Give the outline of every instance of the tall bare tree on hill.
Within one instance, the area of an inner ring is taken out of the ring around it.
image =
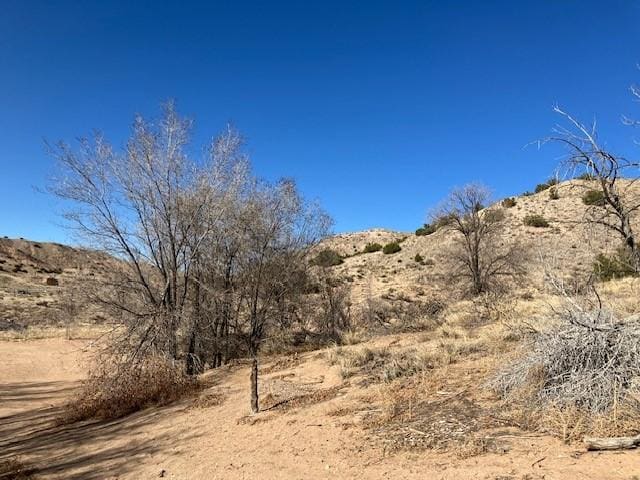
[[[431,215],[433,224],[439,225],[442,230],[449,231],[453,236],[451,255],[452,267],[451,275],[454,279],[464,281],[470,294],[477,295],[498,288],[504,279],[515,276],[518,271],[517,250],[515,246],[505,245],[501,237],[504,226],[504,213],[500,210],[485,208],[489,202],[491,197],[489,190],[481,184],[468,184],[460,188],[454,189],[439,207]]]

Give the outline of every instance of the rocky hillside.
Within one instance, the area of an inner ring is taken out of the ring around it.
[[[542,288],[543,262],[569,278],[588,274],[592,270],[594,258],[598,253],[614,251],[620,241],[604,229],[585,224],[585,218],[589,207],[582,202],[582,197],[591,186],[587,181],[573,180],[556,185],[557,198],[552,198],[548,189],[538,193],[512,197],[516,205],[504,207],[501,201],[487,208],[503,210],[505,221],[504,233],[500,242],[517,244],[526,257],[524,288]],[[452,242],[452,232],[438,231],[430,235],[418,236],[414,234],[375,229],[369,231],[338,235],[326,241],[323,246],[334,250],[344,257],[342,264],[332,268],[335,272],[351,283],[353,292],[352,296],[355,304],[371,297],[377,297],[418,299],[447,293],[447,254]],[[385,244],[392,241],[398,241],[402,250],[393,254],[385,254],[381,251],[364,253],[365,246],[369,243]],[[549,223],[547,227],[525,226],[525,216],[540,215]]]
[[[29,325],[56,325],[63,324],[70,311],[78,315],[78,306],[74,300],[74,292],[77,286],[105,274],[113,258],[99,252],[75,248],[54,243],[37,242],[21,239],[1,238],[0,243],[0,329],[19,329]],[[101,320],[88,315],[81,320],[88,321]]]
[[[343,257],[343,263],[332,268],[334,274],[352,287],[351,302],[357,307],[372,298],[383,298],[392,302],[428,301],[449,294],[447,259],[453,236],[447,231],[437,231],[431,235],[419,236],[412,232],[399,232],[383,229],[374,229],[360,232],[338,234],[324,241],[320,248],[333,250]],[[99,315],[89,312],[77,315],[78,306],[74,299],[75,286],[104,275],[113,259],[105,254],[57,244],[5,238],[0,240],[0,328],[12,328],[23,325],[64,324],[70,310],[83,321],[101,320]],[[516,243],[526,256],[524,269],[527,273],[521,287],[525,290],[542,288],[542,258],[547,265],[552,265],[566,277],[579,277],[591,272],[595,255],[602,252],[612,252],[619,244],[618,239],[602,229],[589,228],[584,221],[588,207],[582,202],[582,196],[590,187],[589,182],[575,180],[556,185],[557,198],[551,196],[548,189],[535,194],[513,197],[516,205],[506,206],[499,202],[487,208],[503,210],[505,221],[504,235],[499,242]],[[385,254],[381,251],[364,253],[367,244],[385,244],[398,241],[402,249],[397,253]],[[526,226],[524,220],[527,215],[541,215],[548,223],[547,227]]]

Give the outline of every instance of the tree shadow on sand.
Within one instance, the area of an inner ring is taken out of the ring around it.
[[[65,425],[58,424],[63,408],[59,401],[62,393],[66,395],[75,387],[65,383],[51,382],[45,383],[0,384],[0,405],[10,402],[13,408],[21,403],[24,407],[21,411],[0,417],[0,462],[18,457],[35,468],[38,476],[94,480],[120,476],[133,470],[145,457],[158,456],[158,462],[172,451],[176,438],[194,437],[193,432],[172,430],[170,434],[153,434],[153,424],[182,410],[184,405],[171,405],[160,408],[150,408],[116,420],[100,421],[86,421]],[[57,400],[57,405],[41,406],[50,400]]]

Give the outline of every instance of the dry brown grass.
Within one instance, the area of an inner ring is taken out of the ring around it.
[[[181,367],[162,357],[149,357],[138,362],[135,366],[125,365],[112,358],[108,359],[101,358],[101,362],[84,383],[78,394],[66,405],[64,413],[60,420],[62,424],[91,418],[106,419],[118,418],[153,405],[164,405],[194,392],[198,387],[197,381],[186,375]]]
[[[195,399],[194,400],[192,405],[196,408],[209,408],[221,406],[225,402],[227,395],[223,391],[218,389],[214,389],[206,392],[204,392]]]
[[[96,339],[110,332],[114,328],[107,325],[87,324],[72,324],[68,327],[52,326],[30,326],[25,329],[0,331],[0,341],[23,341],[54,338],[79,339]]]
[[[397,378],[414,375],[420,372],[432,369],[441,362],[434,351],[430,348],[418,346],[414,348],[393,350],[385,347],[363,347],[349,348],[337,347],[328,351],[327,358],[330,364],[339,366],[342,378],[347,378],[357,375],[363,375],[367,382],[389,382]]]
[[[428,449],[451,452],[460,458],[464,458],[496,450],[498,441],[484,431],[502,424],[493,418],[492,403],[487,400],[487,394],[482,390],[480,379],[487,373],[489,363],[476,361],[442,366],[432,371],[400,379],[390,384],[383,385],[378,392],[376,401],[381,408],[380,413],[370,415],[364,423],[387,452],[411,449]]]

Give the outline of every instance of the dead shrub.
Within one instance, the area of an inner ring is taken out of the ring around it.
[[[432,298],[423,300],[410,298],[401,294],[387,294],[380,298],[369,298],[356,313],[355,318],[358,326],[370,333],[397,333],[429,331],[438,327],[441,322],[441,312],[446,308],[446,304],[439,298]]]
[[[196,398],[193,403],[193,407],[201,409],[215,407],[222,405],[226,399],[226,395],[223,391],[219,390],[213,390],[205,393]]]
[[[163,357],[149,356],[133,364],[123,362],[113,358],[101,359],[101,362],[84,383],[79,393],[67,404],[61,422],[68,423],[91,418],[106,419],[118,418],[153,405],[164,405],[193,392],[198,386],[197,380],[186,375],[182,367]]]
[[[381,400],[380,414],[371,414],[364,418],[364,425],[373,433],[373,438],[382,443],[386,452],[428,449],[453,452],[457,457],[464,458],[494,451],[495,441],[480,435],[483,429],[496,426],[489,410],[485,411],[480,404],[476,402],[466,388],[460,390],[460,385],[451,381],[456,377],[443,370],[434,370],[430,375],[418,375],[399,380],[382,388],[377,397]]]
[[[561,408],[574,406],[595,414],[609,411],[613,406],[640,394],[640,321],[617,322],[612,318],[594,317],[556,325],[546,331],[537,333],[528,351],[500,372],[491,383],[492,387],[505,398],[515,392],[522,392],[527,386],[534,385],[533,397],[540,405],[553,405]],[[597,318],[597,323],[591,323]]]

